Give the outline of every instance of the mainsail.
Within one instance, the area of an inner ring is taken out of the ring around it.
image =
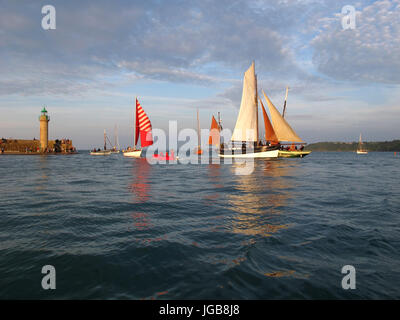
[[[258,142],[258,119],[257,96],[257,82],[255,72],[255,67],[254,61],[244,75],[242,97],[239,114],[237,120],[232,136],[231,141],[247,141]]]
[[[220,143],[220,129],[219,125],[213,115],[212,117],[211,126],[210,130],[209,141],[209,145],[213,145],[219,147]]]
[[[139,138],[139,134],[140,134],[141,142],[141,146],[142,148],[153,144],[152,133],[152,128],[151,123],[147,115],[136,98],[136,123],[135,142],[135,146],[136,146]]]
[[[271,144],[276,145],[274,144],[279,144],[279,141],[272,126],[264,107],[263,103],[262,102],[260,98],[260,102],[262,109],[264,121],[265,131],[265,138],[267,142],[268,140]]]
[[[268,105],[274,130],[277,137],[279,141],[283,141],[294,142],[304,143],[302,140],[290,126],[285,119],[284,119],[276,108],[265,93],[263,90],[263,93]]]

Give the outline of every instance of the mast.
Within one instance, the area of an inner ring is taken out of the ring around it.
[[[286,93],[285,96],[284,105],[283,109],[282,116],[284,119],[286,108],[287,100],[289,87],[287,85],[286,89]]]
[[[258,145],[259,137],[258,128],[259,126],[258,121],[258,94],[257,79],[257,75],[255,75],[255,98],[256,116],[256,142]],[[253,62],[254,64],[254,61]]]
[[[106,131],[104,128],[104,150],[106,150]]]
[[[118,135],[118,131],[117,124],[115,124],[114,131],[114,147],[116,150],[118,145],[118,151],[119,149]]]
[[[201,144],[200,135],[200,128],[199,115],[199,111],[197,107],[197,127],[198,131],[197,129],[198,133],[198,149],[200,149],[200,142]]]

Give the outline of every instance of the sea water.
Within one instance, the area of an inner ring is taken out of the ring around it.
[[[371,153],[359,156],[354,153],[313,153],[302,159],[255,160],[251,175],[236,175],[236,164],[175,164],[151,165],[144,159],[128,159],[119,154],[103,157],[92,157],[87,150],[77,155],[63,156],[0,156],[0,299],[365,299],[400,298],[400,157],[390,153]],[[42,268],[48,264],[55,267],[56,290],[44,290],[42,286]],[[345,290],[342,286],[342,268],[347,265],[354,266],[356,288]]]

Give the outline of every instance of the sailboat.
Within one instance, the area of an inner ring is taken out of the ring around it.
[[[273,104],[263,90],[263,94],[267,103],[270,113],[274,131],[277,140],[280,145],[285,144],[289,144],[290,146],[283,150],[279,150],[279,157],[287,158],[298,157],[303,157],[311,153],[311,151],[303,151],[302,147],[298,151],[294,144],[299,144],[303,145],[305,144],[284,118]],[[286,102],[287,95],[285,99]]]
[[[147,115],[144,111],[136,97],[136,123],[134,133],[134,148],[129,148],[122,153],[126,157],[130,157],[141,158],[142,148],[149,146],[153,144],[152,133],[152,128],[151,123]],[[139,133],[140,135],[141,145],[141,149],[137,149],[136,147],[139,137]]]
[[[106,130],[104,128],[104,150],[96,149],[98,150],[94,149],[94,150],[90,152],[90,156],[91,155],[109,155],[111,154],[111,150],[107,150],[106,140],[107,140]]]
[[[362,136],[360,132],[359,142],[358,147],[356,152],[358,153],[356,154],[368,154],[368,151],[364,149],[363,148]]]
[[[257,86],[257,80],[255,72],[255,66],[254,61],[244,75],[242,96],[240,108],[236,124],[231,139],[232,146],[229,150],[225,144],[221,145],[219,155],[220,157],[243,158],[274,158],[278,157],[279,147],[273,146],[262,145],[258,135],[258,109]]]
[[[220,126],[216,120],[214,116],[212,116],[211,123],[209,138],[209,145],[218,148],[220,147],[220,130],[221,130]]]
[[[118,140],[118,130],[117,125],[115,125],[114,130],[114,145],[112,149],[111,148],[111,153],[116,154],[120,153],[120,148]]]
[[[198,144],[197,148],[194,149],[194,153],[197,155],[201,155],[203,154],[203,150],[201,148],[201,138],[200,129],[199,114],[198,107],[197,109],[197,128],[198,140]]]

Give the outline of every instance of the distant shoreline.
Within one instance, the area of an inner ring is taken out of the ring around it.
[[[316,142],[318,143],[313,143],[306,146],[304,150],[327,152],[355,152],[358,146],[358,142]],[[363,147],[370,152],[400,152],[400,140],[392,140],[394,141],[370,142],[363,142]]]

